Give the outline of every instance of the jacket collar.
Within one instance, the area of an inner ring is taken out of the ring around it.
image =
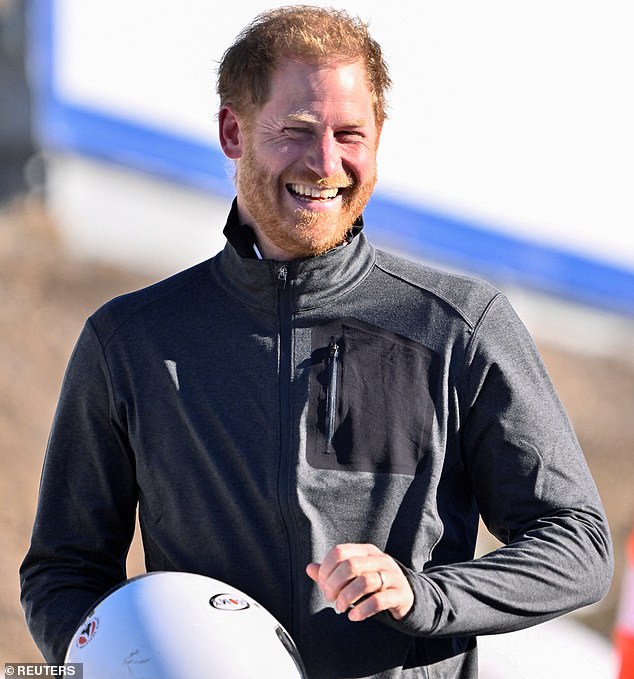
[[[223,233],[228,240],[241,257],[248,258],[253,258],[255,255],[254,247],[255,243],[255,235],[251,227],[240,222],[238,214],[237,199],[234,198],[231,207]],[[346,242],[349,243],[361,232],[364,226],[363,217],[362,215],[356,219],[346,237]]]
[[[227,241],[225,247],[212,261],[212,272],[231,295],[247,305],[275,312],[281,294],[288,295],[291,311],[296,312],[322,306],[348,293],[365,278],[374,264],[375,252],[363,233],[363,221],[361,217],[353,224],[346,244],[318,256],[284,262],[258,259],[253,248],[255,237],[251,227],[239,222],[236,202],[234,199],[224,231]]]

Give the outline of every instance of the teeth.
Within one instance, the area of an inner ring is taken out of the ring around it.
[[[336,197],[338,193],[338,188],[324,189],[320,189],[306,185],[298,184],[290,184],[290,189],[296,194],[319,199],[331,199]]]

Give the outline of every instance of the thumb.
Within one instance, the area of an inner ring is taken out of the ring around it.
[[[306,572],[309,577],[317,583],[319,575],[320,564],[316,563],[311,563],[306,566]]]

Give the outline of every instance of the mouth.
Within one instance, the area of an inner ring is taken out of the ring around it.
[[[312,185],[293,183],[288,183],[285,187],[292,196],[300,200],[308,202],[327,202],[336,199],[342,192],[345,187],[322,188]]]

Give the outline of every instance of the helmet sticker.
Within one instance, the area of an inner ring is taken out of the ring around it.
[[[94,637],[97,631],[99,625],[99,621],[97,617],[93,617],[87,621],[85,625],[80,629],[76,644],[78,648],[82,648],[86,646]]]
[[[211,606],[219,610],[228,611],[244,610],[250,607],[249,602],[243,597],[233,594],[226,593],[228,594],[219,594],[212,597],[209,602]]]

